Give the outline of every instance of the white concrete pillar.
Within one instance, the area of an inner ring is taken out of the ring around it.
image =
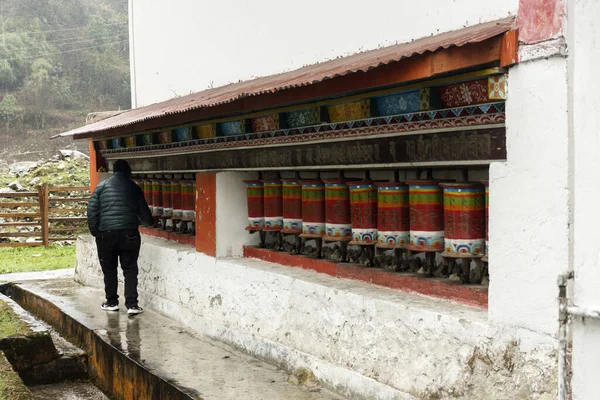
[[[489,317],[491,321],[513,325],[548,334],[555,335],[557,331],[557,275],[568,267],[568,139],[567,94],[567,61],[563,56],[521,63],[510,70],[507,106],[507,162],[490,165],[490,215],[489,222],[490,260]]]
[[[243,254],[243,246],[247,244],[257,245],[259,241],[258,233],[250,235],[245,229],[248,224],[246,187],[243,181],[257,179],[257,173],[235,172],[221,172],[217,174],[216,184],[217,188],[216,215],[216,257],[241,257]]]
[[[600,28],[597,24],[600,17],[600,2],[588,0],[570,0],[569,5],[568,37],[569,59],[569,95],[572,117],[571,124],[572,150],[573,230],[572,265],[575,275],[573,290],[573,301],[575,305],[588,308],[600,309],[600,241],[598,235],[598,228],[600,221],[598,210],[600,191],[600,178],[598,174],[600,162],[600,80],[598,76],[598,65],[600,65]],[[574,400],[584,400],[597,398],[600,391],[600,381],[597,374],[600,369],[600,321],[578,318],[574,318],[573,324],[572,387]]]

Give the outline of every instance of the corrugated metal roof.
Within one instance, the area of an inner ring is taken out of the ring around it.
[[[356,54],[304,67],[296,70],[206,90],[182,97],[128,111],[110,118],[63,133],[57,136],[88,137],[92,134],[149,120],[197,109],[212,107],[231,102],[247,97],[261,95],[314,84],[330,79],[362,71],[363,72],[412,56],[486,40],[504,33],[513,28],[514,18],[510,17],[504,19],[476,25],[459,30],[423,38],[409,42]]]

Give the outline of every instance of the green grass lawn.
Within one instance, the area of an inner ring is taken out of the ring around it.
[[[41,271],[71,268],[75,267],[75,246],[65,246],[51,245],[49,249],[42,247],[0,248],[0,274],[19,272]]]

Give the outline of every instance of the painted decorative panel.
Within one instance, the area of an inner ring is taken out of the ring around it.
[[[94,142],[95,144],[95,149],[98,150],[106,150],[107,148],[107,141],[105,140],[102,140]]]
[[[125,140],[125,144],[126,148],[131,148],[136,147],[136,136],[132,136],[130,137],[126,137]]]
[[[172,135],[170,131],[161,131],[155,133],[155,137],[157,144],[164,144],[171,143],[172,141]]]
[[[200,125],[196,126],[196,132],[198,139],[213,138],[216,136],[216,124],[208,124],[204,125]]]
[[[320,107],[317,106],[288,112],[285,113],[285,118],[288,128],[296,128],[305,126],[314,125],[321,123]]]
[[[488,93],[488,80],[485,79],[478,80],[445,86],[440,88],[440,95],[443,107],[446,108],[459,107],[480,104],[489,102]]]
[[[122,138],[113,138],[115,139],[110,139],[110,145],[111,149],[121,149],[125,147],[124,144],[124,139]]]
[[[346,103],[330,106],[328,108],[330,122],[332,123],[344,121],[349,121],[365,119],[370,117],[370,100],[368,99],[350,103]]]
[[[191,127],[183,127],[179,128],[173,129],[173,133],[175,137],[177,142],[180,142],[192,140],[192,134]]]
[[[153,144],[153,139],[152,134],[140,134],[142,135],[138,135],[139,141],[137,142],[141,144],[141,146],[148,146]]]
[[[251,124],[253,132],[263,132],[277,130],[279,129],[279,114],[270,114],[272,115],[267,115],[251,119]]]
[[[429,95],[424,96],[423,103],[421,97],[421,90],[414,90],[412,91],[382,96],[375,98],[376,107],[380,116],[396,115],[406,113],[416,112],[423,109],[420,107],[425,106],[425,110],[429,109]],[[423,90],[429,92],[428,88]]]
[[[235,121],[231,121],[219,123],[218,126],[219,136],[224,136],[239,135],[245,133],[245,120],[237,120]]]
[[[507,93],[507,84],[506,75],[497,75],[488,77],[488,95],[490,100],[505,100]]]

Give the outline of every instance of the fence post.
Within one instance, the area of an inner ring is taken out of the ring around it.
[[[42,221],[43,239],[45,248],[49,248],[49,192],[48,185],[46,182],[43,186],[43,211],[41,212],[42,216]]]

